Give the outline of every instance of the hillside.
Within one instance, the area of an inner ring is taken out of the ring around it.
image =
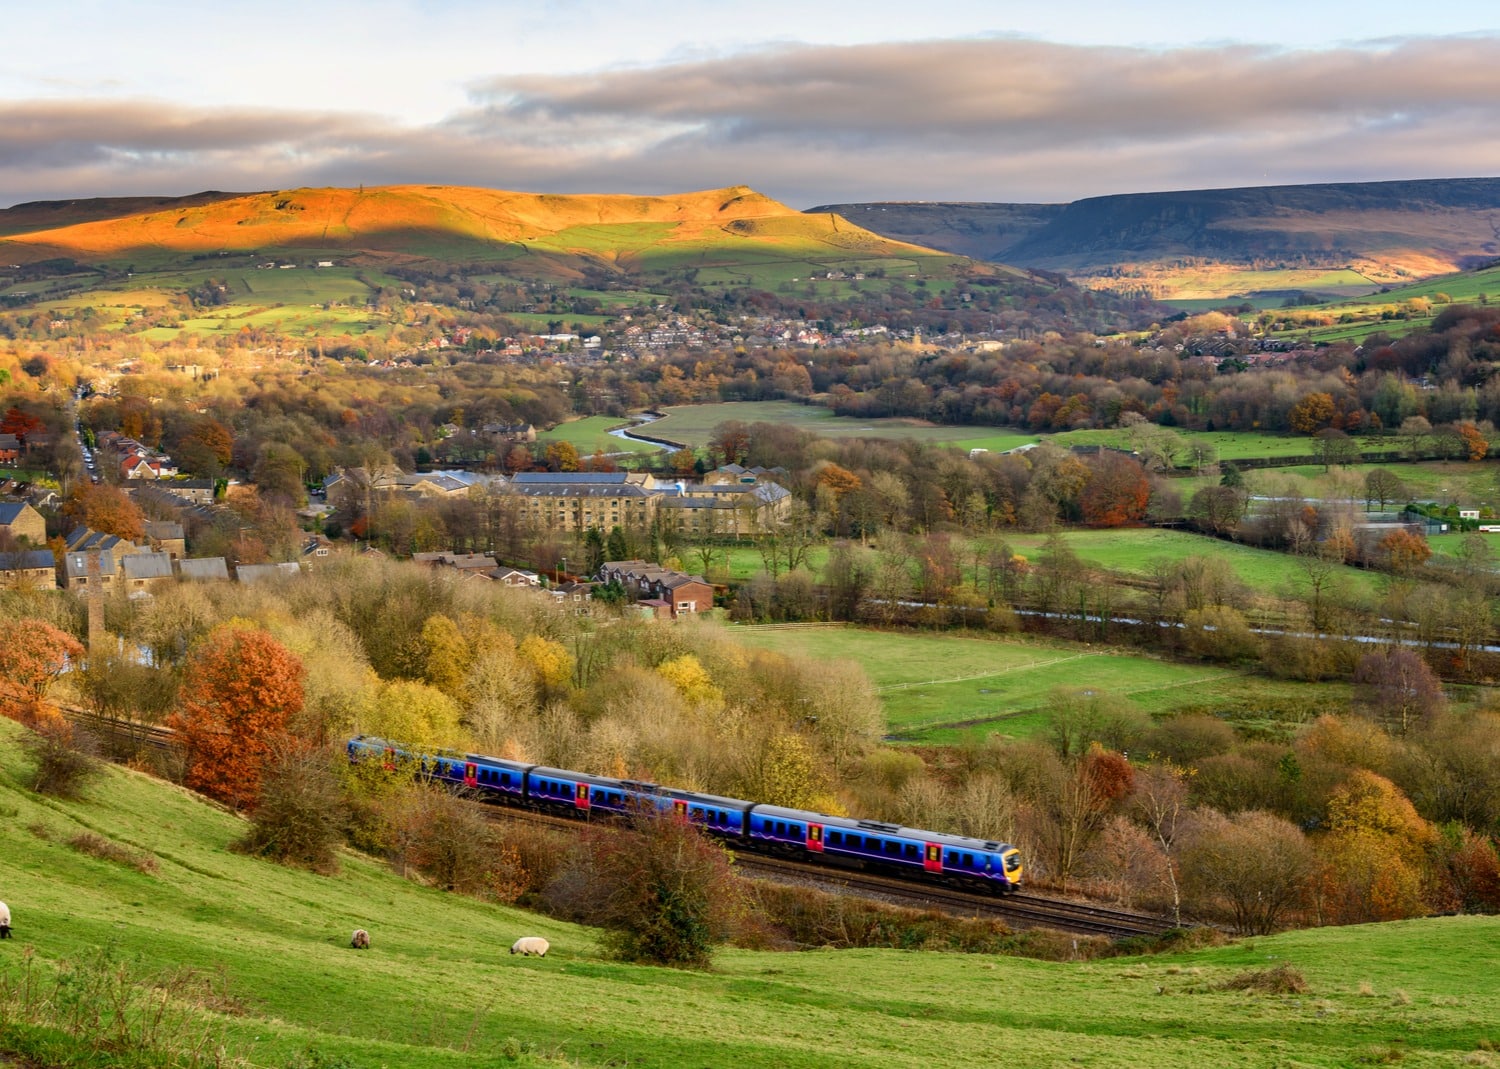
[[[1470,917],[1293,933],[1175,957],[1056,963],[956,954],[873,951],[783,953],[724,951],[708,974],[622,965],[603,958],[590,931],[512,909],[489,906],[398,879],[372,860],[346,854],[340,874],[328,878],[285,869],[228,850],[244,828],[239,818],[138,773],[113,768],[78,803],[42,799],[21,787],[20,728],[0,718],[0,893],[15,913],[16,939],[0,944],[0,991],[19,977],[32,947],[42,980],[57,963],[108,960],[137,980],[173,972],[185,1020],[170,1018],[168,1039],[183,1048],[205,1033],[257,1066],[452,1067],[495,1064],[658,1067],[705,1066],[914,1069],[932,1065],[992,1065],[1000,1048],[1007,1064],[1177,1067],[1370,1064],[1494,1065],[1500,994],[1478,979],[1500,968],[1500,919]],[[1228,982],[1284,962],[1306,978],[1308,990],[1299,996],[1231,989]],[[150,874],[79,852],[68,841],[82,832],[155,860]],[[555,944],[546,960],[511,957],[506,948],[520,934],[543,934]],[[0,1063],[33,1033],[13,1024],[0,1007]],[[356,925],[372,931],[373,949],[357,954],[346,945]]]
[[[1061,205],[991,204],[852,204],[821,206],[812,212],[837,212],[887,236],[1027,267],[1058,271],[1100,288],[1137,289],[1163,296],[1224,296],[1253,289],[1297,288],[1312,282],[1320,292],[1352,292],[1481,266],[1500,257],[1500,177],[1221,189],[1103,196]],[[1190,287],[1180,277],[1188,267],[1199,275]],[[1258,272],[1266,278],[1245,280],[1245,271]]]
[[[886,260],[947,264],[953,257],[874,234],[831,215],[808,216],[742,186],[668,196],[591,195],[561,196],[442,186],[405,186],[351,189],[321,188],[246,194],[205,193],[173,200],[130,199],[22,205],[0,212],[0,262],[22,265],[64,258],[90,264],[134,265],[217,255],[293,253],[375,265],[426,260],[504,264],[507,271],[536,275],[574,275],[587,268],[626,272],[712,267],[777,260],[878,264]]]

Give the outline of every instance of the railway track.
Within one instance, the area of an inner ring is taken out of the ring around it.
[[[1170,920],[1025,893],[1002,897],[966,892],[958,889],[916,884],[890,876],[829,864],[820,864],[735,850],[736,867],[748,877],[809,884],[832,893],[857,895],[909,908],[932,909],[963,917],[995,917],[1016,928],[1044,927],[1077,934],[1099,935],[1111,938],[1161,934],[1174,926]],[[68,719],[101,735],[108,735],[165,751],[172,745],[175,733],[169,728],[107,718],[73,705],[61,707]],[[492,821],[517,820],[575,832],[584,821],[520,808],[475,802]]]

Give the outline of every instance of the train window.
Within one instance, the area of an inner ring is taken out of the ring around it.
[[[783,821],[777,821],[775,825],[775,830],[778,835],[785,837],[787,833],[787,824]]]
[[[963,856],[963,866],[972,869],[975,867],[974,855],[966,852]]]
[[[718,811],[717,815],[719,823],[725,826],[729,825],[729,814],[725,811]]]
[[[804,838],[804,833],[803,828],[799,825],[794,824],[790,826],[790,834],[792,838],[800,839]]]
[[[702,807],[693,806],[690,810],[690,815],[692,819],[700,821],[704,819],[704,811]]]
[[[919,858],[919,852],[915,844],[907,843],[904,847],[904,855],[906,859],[914,861]]]
[[[843,844],[843,834],[838,831],[829,831],[827,835],[827,841],[830,845],[839,846]]]
[[[1020,859],[1018,854],[1011,854],[1006,859],[1006,870],[1013,871],[1020,867]]]
[[[956,852],[950,851],[945,854],[944,862],[946,865],[955,866],[957,865],[957,856]]]
[[[500,781],[503,786],[509,786],[513,783],[510,774],[508,773],[501,773],[500,777]]]
[[[890,856],[899,856],[901,849],[901,844],[893,840],[886,840],[884,843],[884,852]]]

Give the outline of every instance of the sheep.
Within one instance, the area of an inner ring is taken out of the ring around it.
[[[549,949],[549,943],[545,938],[537,937],[522,937],[515,942],[509,950],[512,955],[519,953],[525,956],[535,955],[539,957],[545,957]]]
[[[351,946],[353,949],[360,950],[368,949],[370,945],[370,937],[368,931],[362,928],[354,929],[351,939]]]
[[[2,901],[0,901],[0,939],[5,939],[12,938],[11,929],[12,917],[8,906]]]

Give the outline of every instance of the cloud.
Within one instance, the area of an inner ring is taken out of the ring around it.
[[[301,184],[455,183],[552,191],[664,192],[745,183],[796,205],[867,199],[1067,200],[1112,192],[1294,182],[1500,174],[1500,38],[1492,36],[1400,39],[1313,51],[1242,45],[1163,50],[1076,46],[1007,38],[833,47],[781,46],[736,55],[579,75],[501,75],[473,87],[470,107],[428,127],[404,126],[367,115],[212,109],[154,103],[0,103],[0,188],[70,196],[284,187]]]

